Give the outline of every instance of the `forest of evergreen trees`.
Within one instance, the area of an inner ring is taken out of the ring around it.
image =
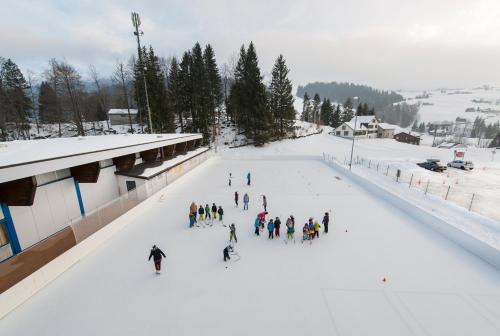
[[[272,70],[272,78],[269,85],[265,85],[258,62],[257,52],[253,43],[241,47],[238,60],[234,65],[225,64],[219,67],[216,61],[214,48],[208,43],[204,48],[197,42],[191,49],[184,52],[180,58],[173,57],[165,58],[157,55],[152,46],[144,47],[127,62],[118,62],[110,79],[100,75],[93,66],[89,66],[88,72],[83,74],[66,60],[49,59],[46,70],[37,75],[30,71],[23,73],[12,59],[0,58],[0,140],[28,139],[36,135],[41,124],[58,124],[60,137],[62,124],[72,124],[77,135],[84,135],[89,132],[88,123],[99,121],[108,121],[107,112],[110,108],[139,109],[137,121],[129,117],[130,131],[134,131],[133,124],[141,123],[144,132],[160,133],[183,132],[198,132],[203,134],[206,143],[212,142],[219,131],[221,119],[225,118],[236,126],[240,132],[245,134],[249,142],[260,145],[271,140],[291,136],[296,112],[293,107],[292,83],[288,77],[289,71],[283,55],[279,55]],[[149,129],[147,102],[150,108],[152,130]],[[32,123],[36,125],[36,130],[31,128]]]

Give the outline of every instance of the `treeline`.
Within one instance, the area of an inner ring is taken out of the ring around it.
[[[365,103],[378,111],[381,111],[388,106],[404,100],[403,96],[392,91],[388,91],[378,90],[368,86],[349,83],[344,83],[332,82],[330,83],[317,82],[313,83],[310,83],[304,86],[299,86],[296,95],[299,97],[304,97],[305,92],[313,92],[318,94],[322,97],[337,102],[343,102],[350,98],[357,97],[360,103]]]
[[[103,78],[92,65],[85,80],[80,72],[65,60],[50,59],[46,70],[38,76],[29,71],[25,77],[13,60],[0,58],[0,137],[4,140],[9,138],[30,139],[30,123],[35,123],[37,128],[42,124],[58,124],[60,137],[62,124],[72,124],[77,135],[88,134],[88,122],[108,120],[107,111],[111,108],[138,109],[137,119],[129,117],[130,132],[134,132],[134,124],[139,123],[145,132],[159,133],[184,132],[203,133],[205,142],[213,141],[220,130],[221,119],[225,117],[238,127],[239,132],[244,133],[251,142],[260,145],[272,139],[286,137],[292,132],[296,112],[293,107],[292,84],[288,77],[289,70],[282,54],[277,58],[272,73],[272,79],[268,86],[264,84],[253,42],[246,48],[242,45],[237,62],[219,67],[216,62],[214,49],[208,44],[203,48],[197,42],[191,49],[184,52],[180,60],[175,57],[166,58],[158,56],[152,47],[139,49],[138,57],[132,56],[128,62],[117,62],[111,80]]]
[[[370,108],[367,103],[359,103],[354,111],[353,100],[348,97],[344,103],[335,105],[330,99],[326,98],[321,99],[320,95],[318,93],[314,94],[312,100],[305,91],[303,101],[303,108],[301,116],[301,120],[319,125],[327,125],[336,128],[345,122],[349,122],[354,117],[355,113],[359,116],[370,115],[376,115],[374,107]]]

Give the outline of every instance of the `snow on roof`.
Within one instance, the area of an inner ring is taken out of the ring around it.
[[[201,134],[124,134],[122,135],[110,135],[44,139],[36,140],[20,140],[0,143],[0,183],[12,180],[44,173],[102,160],[186,141],[202,138]]]
[[[367,130],[367,128],[360,123],[358,119],[356,130]],[[354,130],[354,122],[344,122],[344,124],[345,124],[350,128]]]
[[[349,122],[345,124],[349,124],[349,127],[354,128],[354,123],[356,119],[357,122],[356,127],[357,131],[358,129],[362,130],[367,128],[365,128],[360,124],[368,124],[372,122],[372,121],[377,118],[373,115],[369,116],[356,116],[352,118]]]
[[[108,111],[108,115],[123,114],[128,114],[128,110],[126,109],[111,109]],[[136,109],[130,109],[130,114],[134,114],[134,115],[138,113],[138,110]]]
[[[386,123],[378,123],[378,126],[379,128],[387,130],[396,129],[396,127],[397,126]]]

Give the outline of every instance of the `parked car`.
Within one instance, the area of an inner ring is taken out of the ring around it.
[[[472,170],[474,167],[473,162],[469,161],[459,160],[455,160],[450,162],[446,165],[449,167],[458,168],[464,170]]]
[[[448,168],[440,163],[440,161],[436,159],[427,159],[427,161],[425,162],[417,163],[417,165],[423,168],[433,171],[442,172],[446,170]]]

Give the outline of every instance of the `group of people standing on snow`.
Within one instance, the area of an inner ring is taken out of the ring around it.
[[[243,197],[243,210],[248,210],[248,206],[250,199],[249,200],[249,196],[246,192]],[[234,197],[234,201],[237,208],[239,205],[239,193],[236,191],[235,190]]]
[[[207,203],[204,208],[201,204],[198,208],[196,204],[193,200],[189,208],[189,219],[190,227],[192,227],[199,221],[205,222],[210,219],[212,222],[217,219],[222,222],[223,218],[224,212],[221,206],[217,207],[214,202],[210,208]]]

